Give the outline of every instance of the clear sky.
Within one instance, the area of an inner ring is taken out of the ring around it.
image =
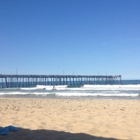
[[[18,74],[64,74],[74,74],[97,75],[97,74],[104,75],[108,74],[109,75],[121,74],[123,79],[140,79],[140,0],[0,0],[0,73],[5,74],[15,74],[17,69]]]

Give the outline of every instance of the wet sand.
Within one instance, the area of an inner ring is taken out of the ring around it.
[[[91,140],[98,139],[102,140],[106,139],[108,140],[112,139],[129,140],[140,140],[140,100],[107,100],[103,99],[99,100],[89,99],[45,99],[33,98],[35,99],[27,98],[0,98],[0,127],[3,127],[11,125],[18,127],[20,129],[16,132],[9,132],[9,134],[5,136],[0,135],[0,140],[86,140]]]

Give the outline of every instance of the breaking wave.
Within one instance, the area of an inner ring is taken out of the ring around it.
[[[136,97],[140,98],[140,87],[139,83],[138,85],[84,85],[81,87],[67,87],[67,85],[59,86],[51,86],[37,85],[36,87],[26,88],[10,88],[0,89],[0,96],[20,96],[24,97],[23,96],[29,97],[27,96],[36,97],[121,97],[119,98],[124,97],[136,98]]]

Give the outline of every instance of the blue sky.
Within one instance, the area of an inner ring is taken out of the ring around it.
[[[5,74],[15,74],[17,68],[18,74],[64,74],[74,74],[80,74],[93,75],[100,74],[104,75],[109,74],[113,75],[117,74],[121,74],[123,79],[140,79],[140,0],[40,0],[0,0],[0,73]]]

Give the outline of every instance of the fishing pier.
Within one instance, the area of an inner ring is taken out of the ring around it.
[[[35,87],[37,85],[72,85],[72,86],[77,85],[92,84],[90,85],[105,84],[120,84],[121,82],[121,75],[16,75],[11,75],[5,74],[7,75],[0,74],[0,88],[10,88],[27,87]]]

